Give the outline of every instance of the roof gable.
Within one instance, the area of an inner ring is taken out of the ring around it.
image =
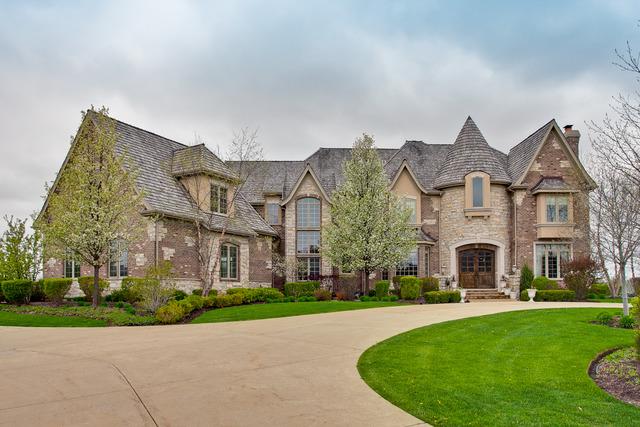
[[[321,183],[310,164],[307,164],[305,168],[294,185],[290,191],[288,196],[283,200],[281,204],[285,205],[291,201],[296,193],[296,192],[308,174],[312,178],[323,197],[326,201],[330,203],[330,199],[328,195],[324,189]]]

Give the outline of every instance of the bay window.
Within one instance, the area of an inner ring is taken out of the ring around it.
[[[568,219],[569,214],[568,201],[569,199],[567,195],[562,195],[546,194],[546,223],[564,223],[568,222],[569,218]]]
[[[406,260],[400,264],[396,268],[396,276],[418,276],[418,251],[415,247],[410,253]]]
[[[564,262],[569,260],[571,256],[571,248],[569,244],[557,244],[535,244],[535,276],[544,276],[553,279],[560,279],[562,276],[562,266]]]

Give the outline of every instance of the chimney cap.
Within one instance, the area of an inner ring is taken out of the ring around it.
[[[563,127],[563,128],[565,132],[568,131],[572,130],[573,124],[568,124]]]

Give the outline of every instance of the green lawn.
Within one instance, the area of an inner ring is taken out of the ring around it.
[[[372,308],[393,306],[399,304],[394,302],[363,302],[341,301],[324,301],[322,302],[307,302],[263,304],[245,305],[211,310],[194,319],[191,323],[207,323],[262,319],[293,316],[333,312]]]
[[[433,425],[479,425],[483,426],[542,425],[610,425],[625,426],[640,425],[640,409],[620,402],[599,389],[587,374],[589,362],[601,351],[618,345],[633,345],[633,331],[607,327],[588,323],[601,311],[620,313],[620,309],[553,309],[513,312],[454,321],[428,326],[393,337],[370,348],[360,358],[358,368],[364,380],[383,397],[413,415]]]
[[[90,319],[71,316],[64,317],[60,316],[40,315],[13,313],[12,312],[0,311],[0,326],[17,326],[40,327],[98,327],[107,326],[107,322],[103,320]]]

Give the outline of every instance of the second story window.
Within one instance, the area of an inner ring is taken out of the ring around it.
[[[409,197],[403,197],[402,202],[404,207],[410,211],[410,215],[408,221],[409,224],[416,224],[417,222],[417,201],[415,198]]]
[[[211,184],[211,212],[219,213],[223,214],[227,214],[228,196],[228,192],[226,187],[216,184]]]
[[[307,197],[298,200],[296,204],[296,250],[298,257],[298,262],[301,267],[298,272],[298,280],[317,280],[320,273],[320,259],[319,255],[320,243],[321,207],[319,199]]]
[[[564,195],[556,195],[546,194],[546,221],[549,223],[564,223],[568,222],[568,196]]]
[[[320,228],[320,200],[315,198],[302,198],[297,201],[297,210],[296,214],[297,220],[297,228]]]
[[[267,203],[265,206],[265,214],[268,225],[280,225],[280,205],[277,203]]]
[[[484,185],[482,177],[472,177],[472,207],[476,208],[484,206],[484,202],[483,187]]]

